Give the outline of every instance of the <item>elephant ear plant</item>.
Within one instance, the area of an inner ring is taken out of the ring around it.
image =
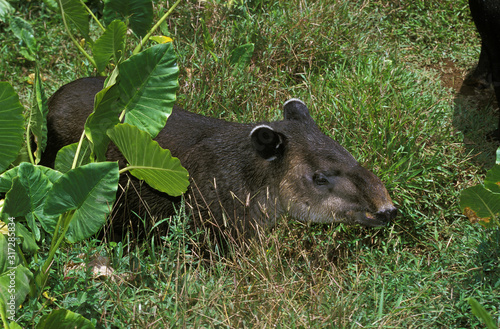
[[[479,184],[468,188],[462,191],[460,197],[460,207],[463,212],[473,224],[478,223],[486,229],[500,229],[500,147],[496,153],[496,164],[487,173],[483,184]],[[498,328],[492,317],[477,300],[471,297],[468,300],[474,314],[484,322],[487,328]]]
[[[152,140],[164,126],[175,102],[178,85],[178,69],[171,39],[163,37],[154,38],[163,42],[141,51],[147,44],[152,34],[178,4],[179,0],[160,19],[153,27],[152,2],[147,0],[128,0],[125,6],[121,0],[105,0],[103,23],[92,15],[102,32],[94,41],[89,33],[89,10],[80,0],[59,0],[56,7],[60,12],[66,31],[76,46],[101,75],[110,72],[104,88],[96,97],[94,112],[89,116],[79,142],[62,148],[57,155],[54,169],[37,165],[47,140],[46,118],[47,107],[39,72],[36,68],[34,87],[34,108],[26,109],[20,104],[18,96],[9,83],[0,81],[0,178],[0,217],[0,228],[4,234],[0,234],[0,314],[4,328],[21,328],[16,323],[16,312],[27,299],[38,299],[44,290],[56,252],[63,243],[74,243],[89,238],[101,229],[114,204],[120,174],[127,171],[159,190],[177,197],[185,192],[189,183],[188,174],[178,160]],[[52,324],[58,322],[58,328],[93,328],[95,324],[79,315],[63,308],[42,317],[35,328],[53,328]],[[117,162],[107,162],[104,155],[111,139],[125,155],[129,165],[120,170]],[[127,37],[135,39],[137,44],[133,51],[126,51]],[[85,37],[85,46],[76,41],[75,32]],[[50,246],[48,252],[39,255],[40,245]],[[129,27],[135,33],[130,37],[126,32]],[[35,66],[37,53],[32,53]],[[36,144],[36,151],[30,148]]]
[[[460,197],[460,206],[462,211],[469,219],[473,223],[477,223],[486,228],[500,228],[500,147],[496,153],[496,164],[487,173],[483,184],[479,184],[468,188],[462,191]]]

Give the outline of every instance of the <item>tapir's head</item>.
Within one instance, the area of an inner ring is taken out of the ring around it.
[[[307,106],[300,100],[292,99],[284,104],[284,120],[254,127],[251,136],[254,149],[266,160],[277,163],[277,168],[281,168],[278,199],[284,211],[294,218],[301,221],[327,223],[338,222],[368,226],[383,226],[396,216],[397,211],[385,187],[379,178],[359,164],[348,151],[335,141],[322,133],[310,115]]]

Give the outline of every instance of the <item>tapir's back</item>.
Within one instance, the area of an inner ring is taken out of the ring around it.
[[[48,139],[46,150],[43,155],[41,164],[46,166],[53,167],[57,151],[65,146],[79,141],[82,132],[87,118],[93,111],[95,94],[102,90],[105,78],[101,77],[79,79],[61,87],[48,101],[49,112],[47,117]],[[207,117],[186,111],[175,105],[165,128],[159,134],[158,139],[164,141],[159,144],[165,148],[178,148],[187,149],[195,145],[212,133],[216,132],[216,127],[226,124],[231,125],[225,121]]]
[[[99,77],[95,78],[84,78],[76,80],[63,86],[54,94],[50,98],[48,102],[49,112],[47,116],[47,126],[48,134],[47,146],[40,164],[46,166],[53,167],[57,151],[64,146],[74,143],[78,141],[83,130],[86,119],[93,111],[94,101],[94,96],[103,88],[104,78]]]

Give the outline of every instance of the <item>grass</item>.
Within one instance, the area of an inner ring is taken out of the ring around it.
[[[485,141],[486,132],[493,129],[496,120],[490,106],[485,109],[441,83],[442,63],[451,61],[461,72],[474,66],[479,54],[479,41],[465,1],[364,1],[235,1],[232,8],[217,0],[183,3],[162,29],[174,37],[181,70],[179,104],[190,110],[232,121],[280,120],[280,107],[290,96],[304,99],[317,123],[385,182],[401,214],[388,228],[374,229],[336,225],[307,225],[283,219],[275,228],[252,241],[248,250],[232,246],[227,254],[211,247],[202,258],[192,246],[201,239],[182,214],[171,219],[168,232],[150,235],[144,242],[136,243],[131,236],[118,244],[97,240],[66,246],[53,265],[46,298],[24,305],[19,322],[23,327],[32,327],[48,310],[64,306],[93,320],[99,328],[241,327],[428,328],[471,328],[481,326],[464,298],[476,297],[497,320],[500,316],[500,252],[498,231],[484,231],[466,221],[458,209],[458,194],[464,188],[479,181],[492,162],[496,145]],[[22,5],[18,14],[31,20],[43,53],[42,74],[47,77],[46,90],[49,95],[61,85],[92,72],[63,33],[60,20],[39,3]],[[18,41],[6,31],[1,36],[0,80],[12,82],[25,105],[30,107],[31,87],[25,80],[33,68],[17,54]],[[69,264],[90,262],[98,255],[108,258],[117,278],[94,280],[90,271],[69,270]],[[256,45],[250,65],[239,71],[228,63],[232,49],[251,41]],[[166,4],[156,3],[157,12]]]

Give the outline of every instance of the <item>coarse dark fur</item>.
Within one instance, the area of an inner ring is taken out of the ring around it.
[[[164,128],[155,139],[162,147],[170,150],[173,156],[178,157],[189,173],[191,183],[185,199],[196,223],[223,228],[246,235],[257,227],[271,227],[282,214],[306,222],[339,222],[369,226],[383,226],[394,218],[397,212],[385,187],[378,177],[360,165],[343,147],[320,131],[303,102],[293,99],[284,104],[284,120],[262,123],[233,123],[192,113],[175,106]],[[49,100],[48,131],[48,147],[42,158],[43,164],[52,166],[57,150],[63,146],[78,141],[86,118],[93,110],[93,96],[104,86],[101,78],[85,78],[73,82],[60,88]],[[143,214],[145,210],[151,217],[162,218],[173,214],[173,205],[180,200],[159,192],[135,179],[131,179],[132,184],[125,195],[128,208],[123,206],[119,217],[125,222],[134,217],[131,212]],[[111,144],[107,154],[108,160],[119,160],[122,168],[125,164],[125,160],[117,148]],[[128,179],[125,175],[120,181],[121,186],[127,185]]]
[[[482,45],[478,66],[472,76],[473,80],[481,81],[485,80],[487,81],[491,80],[494,87],[497,102],[500,106],[500,0],[469,0],[469,6],[475,24],[481,37]],[[498,128],[491,133],[491,137],[500,142],[500,111]]]

